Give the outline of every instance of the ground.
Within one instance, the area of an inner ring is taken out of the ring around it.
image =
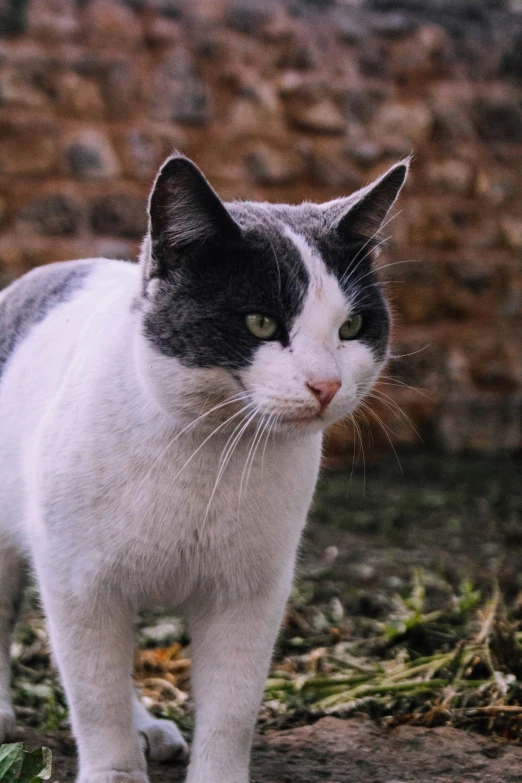
[[[519,460],[439,457],[401,454],[402,472],[392,459],[377,467],[326,473],[323,477],[304,542],[299,575],[290,603],[260,713],[252,776],[254,783],[309,783],[322,780],[326,783],[449,783],[522,781],[522,685],[522,655],[519,644],[522,633],[522,486]],[[13,647],[15,698],[27,745],[46,744],[54,751],[53,781],[72,781],[76,762],[61,689],[50,665],[46,631],[33,594],[29,596]],[[189,738],[192,726],[189,647],[183,626],[176,617],[159,613],[140,618],[135,677],[145,703],[157,714],[176,719]],[[183,780],[181,768],[155,765],[150,776],[158,783]]]
[[[369,719],[340,719],[326,716],[315,724],[264,735],[255,741],[252,766],[252,783],[384,783],[520,783],[522,779],[522,748],[498,739],[488,739],[450,727],[424,728],[411,726],[383,729]],[[56,734],[33,736],[30,745],[45,744],[53,749],[54,765],[53,781],[72,783],[76,766],[70,742],[66,737],[62,744]],[[175,765],[149,764],[151,783],[183,783],[184,768]]]

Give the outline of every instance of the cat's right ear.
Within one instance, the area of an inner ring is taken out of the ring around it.
[[[188,257],[211,240],[213,244],[240,237],[241,230],[197,166],[185,156],[175,154],[167,159],[162,165],[153,186],[149,200],[149,235],[148,242],[151,256],[148,266],[148,277],[164,276],[171,269],[179,266]]]

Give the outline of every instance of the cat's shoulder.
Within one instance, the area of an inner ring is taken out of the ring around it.
[[[32,328],[45,319],[48,314],[57,306],[70,300],[77,293],[85,288],[89,280],[99,279],[125,273],[137,265],[127,262],[98,258],[54,263],[33,269],[14,282],[0,293],[0,378],[5,364],[17,345],[26,337]]]

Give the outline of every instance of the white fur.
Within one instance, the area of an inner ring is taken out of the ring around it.
[[[160,604],[172,606],[187,615],[192,638],[193,682],[197,719],[188,783],[247,783],[250,743],[273,645],[292,580],[296,552],[318,475],[322,428],[353,410],[381,369],[368,348],[356,341],[341,344],[337,332],[350,311],[336,281],[302,237],[288,232],[307,264],[312,283],[292,336],[292,350],[275,342],[263,344],[252,366],[235,378],[224,370],[193,370],[157,353],[140,333],[141,314],[132,304],[141,291],[139,267],[100,259],[84,290],[56,308],[30,332],[9,361],[0,385],[0,636],[6,641],[13,599],[19,587],[23,558],[30,555],[38,576],[53,646],[67,695],[80,756],[79,783],[147,783],[142,734],[153,758],[185,753],[185,743],[175,728],[154,721],[133,701],[131,685],[133,621],[138,610]],[[8,690],[7,641],[0,650],[0,743],[13,720]],[[318,404],[305,383],[323,380],[342,380],[342,387],[324,415],[316,417]],[[246,388],[249,399],[228,403]]]

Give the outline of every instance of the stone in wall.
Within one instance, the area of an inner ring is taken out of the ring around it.
[[[65,137],[64,144],[64,162],[68,173],[76,179],[85,180],[111,179],[117,177],[120,172],[120,166],[112,145],[106,134],[98,130],[86,128]]]
[[[143,28],[135,13],[124,3],[120,3],[115,0],[90,0],[82,6],[81,22],[86,41],[91,46],[102,49],[120,52],[127,50],[133,51],[138,49],[142,42]]]
[[[501,221],[501,225],[504,237],[509,247],[515,251],[522,251],[522,213],[517,215],[506,215]]]
[[[519,91],[509,85],[494,83],[489,85],[487,89],[480,90],[474,106],[474,120],[478,135],[483,141],[491,143],[501,142],[510,143],[522,143],[522,108],[519,102]]]
[[[47,236],[75,236],[78,232],[81,220],[81,205],[65,192],[59,192],[35,197],[30,203],[20,214],[20,220],[23,225],[23,230]]]
[[[107,117],[114,120],[124,120],[132,116],[140,96],[140,78],[139,65],[129,56],[125,58],[118,57],[111,59],[101,65],[101,74],[99,80],[100,90],[104,104]]]
[[[90,225],[95,234],[120,237],[128,239],[141,239],[147,231],[147,219],[146,215],[147,205],[146,198],[130,194],[125,191],[97,197],[92,204],[90,216]]]
[[[56,143],[57,131],[56,125],[53,121],[40,118],[29,119],[24,115],[17,115],[13,112],[0,118],[0,175],[6,177],[32,175],[40,176],[49,175],[56,171],[59,156]]]
[[[304,164],[301,158],[291,149],[279,149],[262,142],[251,144],[244,155],[244,160],[247,172],[258,184],[266,186],[287,184],[296,181],[303,172]]]
[[[153,115],[159,120],[172,120],[194,126],[206,125],[210,118],[210,100],[205,83],[201,80],[191,56],[187,50],[176,47],[165,56],[155,79],[152,91],[151,100]]]
[[[71,0],[32,0],[27,6],[26,22],[28,34],[40,40],[55,42],[69,39],[79,31],[78,6]],[[20,7],[25,4],[19,3]]]

